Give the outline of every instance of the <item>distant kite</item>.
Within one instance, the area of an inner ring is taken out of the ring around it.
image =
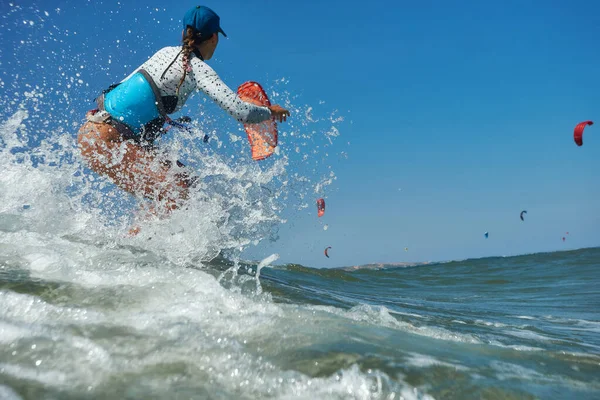
[[[404,249],[406,253],[408,251],[408,247],[406,247]]]
[[[585,127],[589,125],[593,125],[593,121],[585,121],[583,122],[582,122],[577,125],[576,126],[574,130],[574,139],[575,143],[579,146],[582,146],[583,143],[582,138]]]
[[[520,213],[520,218],[523,222],[524,220],[524,214],[527,214],[527,212],[528,211],[524,210]]]
[[[330,258],[328,254],[328,250],[332,248],[330,245],[329,247],[327,247],[324,251],[325,256],[328,258]]]
[[[485,232],[484,235],[486,239],[488,238],[489,234],[488,232]]]
[[[323,198],[319,198],[317,201],[317,203],[318,217],[322,217],[324,215],[325,211],[325,202]]]
[[[563,243],[566,239],[565,237],[562,237],[562,238]]]

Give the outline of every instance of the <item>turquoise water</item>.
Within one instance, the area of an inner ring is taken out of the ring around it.
[[[235,267],[223,258],[202,266],[170,267],[165,259],[139,247],[90,243],[67,237],[51,239],[52,246],[34,247],[37,239],[9,228],[7,217],[0,219],[1,232],[0,281],[0,393],[11,399],[66,398],[340,398],[531,399],[592,399],[600,397],[600,248],[502,258],[490,258],[375,270],[320,270],[299,266],[263,267],[257,282],[255,263]]]
[[[384,270],[361,270],[352,272],[315,270],[299,267],[269,272],[278,280],[272,284],[282,300],[300,304],[318,304],[338,307],[352,312],[362,309],[378,310],[386,328],[367,330],[371,335],[350,331],[340,335],[347,339],[319,352],[334,351],[345,348],[347,353],[360,354],[359,359],[366,366],[380,368],[391,376],[403,374],[412,385],[429,385],[428,393],[441,398],[520,397],[557,398],[595,398],[599,397],[600,383],[600,249],[587,249],[571,252],[551,253],[513,257],[480,259]]]

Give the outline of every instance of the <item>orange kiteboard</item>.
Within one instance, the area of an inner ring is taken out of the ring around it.
[[[278,142],[278,135],[277,124],[272,118],[263,122],[255,124],[244,124],[251,150],[253,160],[262,160],[272,155]],[[261,85],[255,82],[249,81],[239,86],[238,90],[238,94],[242,100],[261,106],[270,106],[271,104],[267,95]]]

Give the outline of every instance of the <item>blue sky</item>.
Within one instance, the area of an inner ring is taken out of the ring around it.
[[[331,159],[338,178],[327,193],[327,215],[318,221],[313,209],[294,214],[280,230],[281,239],[248,252],[253,259],[279,252],[282,262],[294,262],[319,268],[379,262],[442,260],[536,252],[600,245],[600,55],[598,49],[600,3],[592,1],[423,1],[419,2],[311,0],[282,2],[237,0],[203,2],[219,13],[229,38],[221,41],[212,65],[231,87],[248,79],[268,82],[285,76],[288,90],[299,95],[303,102],[316,105],[321,100],[347,118],[332,152],[348,152],[348,159]],[[54,50],[65,63],[90,65],[85,70],[89,77],[115,83],[162,46],[178,44],[181,16],[194,2],[180,1],[166,8],[164,1],[68,1],[14,1],[20,6],[49,11],[52,24],[74,32],[60,42],[46,43],[43,54]],[[8,44],[26,28],[20,27],[1,33],[3,62],[0,66],[1,79],[7,82],[15,73]],[[599,123],[587,128],[581,149],[572,142],[573,125],[588,118]],[[73,121],[90,105],[72,104]],[[86,96],[94,97],[96,87],[81,88]],[[328,260],[322,255],[325,246],[333,246]],[[528,210],[525,223],[519,220],[519,211]],[[11,7],[3,1],[0,8],[3,14]],[[567,230],[569,235],[565,244],[560,240]],[[1,23],[10,25],[10,13]],[[119,62],[106,63],[107,56]],[[34,81],[38,71],[27,78]]]

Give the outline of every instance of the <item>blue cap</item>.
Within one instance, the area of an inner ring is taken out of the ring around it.
[[[211,8],[204,6],[196,6],[186,12],[183,18],[183,30],[187,29],[188,26],[192,28],[203,37],[208,37],[215,33],[219,32],[226,37],[227,36],[220,26],[220,18]]]

